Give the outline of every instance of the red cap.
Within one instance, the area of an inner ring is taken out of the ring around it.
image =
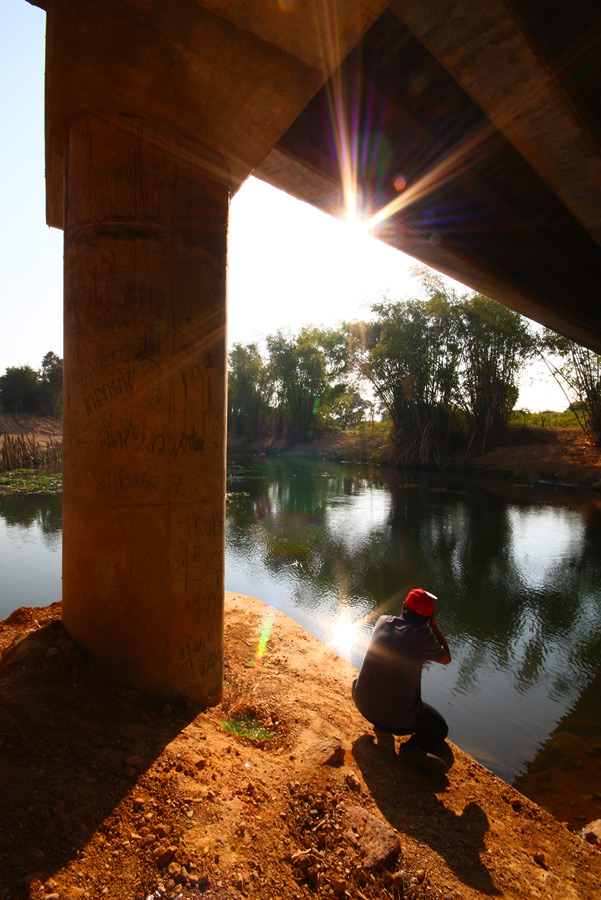
[[[411,590],[406,597],[405,603],[410,609],[419,614],[426,617],[430,617],[434,612],[434,601],[438,599],[436,596],[420,588]]]

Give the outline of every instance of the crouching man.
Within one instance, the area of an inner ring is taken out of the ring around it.
[[[376,623],[359,674],[352,684],[352,695],[359,712],[378,729],[395,735],[413,735],[400,747],[400,757],[403,762],[420,768],[443,772],[448,771],[449,765],[439,754],[448,733],[447,723],[439,712],[421,700],[421,676],[423,663],[428,660],[447,665],[452,659],[445,639],[434,621],[434,601],[438,598],[423,589],[412,589],[404,602],[401,616],[381,616]]]

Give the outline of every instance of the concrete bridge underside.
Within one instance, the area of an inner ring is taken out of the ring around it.
[[[601,8],[596,0],[547,5],[543,0],[495,0],[479,5],[467,0],[330,0],[170,0],[48,0],[36,3],[47,11],[46,102],[47,222],[65,231],[64,573],[63,618],[71,635],[112,674],[159,696],[184,697],[202,705],[218,702],[222,685],[225,446],[227,213],[229,198],[251,173],[333,214],[341,215],[353,185],[362,215],[375,218],[381,239],[567,336],[601,352],[599,280],[601,269]]]

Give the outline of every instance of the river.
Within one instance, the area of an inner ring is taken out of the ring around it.
[[[552,486],[512,486],[502,481],[388,470],[355,464],[318,463],[277,457],[229,464],[226,539],[226,589],[258,597],[286,613],[358,666],[377,615],[398,612],[409,588],[421,586],[438,595],[437,619],[454,655],[450,666],[427,665],[423,679],[423,697],[442,711],[450,725],[450,738],[506,781],[520,784],[565,721],[580,722],[579,705],[587,697],[587,725],[594,741],[601,741],[601,703],[591,724],[591,692],[598,699],[601,662],[601,498]],[[61,495],[5,497],[0,503],[0,619],[21,605],[40,606],[60,599]],[[554,755],[540,777],[546,783],[560,777],[566,754]]]

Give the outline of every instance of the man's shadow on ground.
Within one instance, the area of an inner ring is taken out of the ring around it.
[[[29,898],[28,882],[34,875],[42,882],[73,860],[98,829],[105,829],[110,840],[111,814],[122,801],[132,805],[132,789],[165,748],[200,711],[189,706],[155,702],[110,680],[70,641],[59,620],[53,622],[28,635],[4,653],[0,667],[0,897]]]
[[[480,854],[484,849],[484,834],[489,829],[488,817],[475,800],[467,804],[460,815],[445,806],[437,795],[450,785],[446,775],[421,771],[403,764],[396,753],[393,736],[378,733],[377,740],[370,734],[364,734],[353,743],[353,755],[361,770],[365,782],[381,812],[396,830],[428,845],[440,855],[463,883],[485,894],[499,894],[500,890],[495,886],[488,870],[480,858]],[[452,757],[452,750],[447,746],[446,754]]]

